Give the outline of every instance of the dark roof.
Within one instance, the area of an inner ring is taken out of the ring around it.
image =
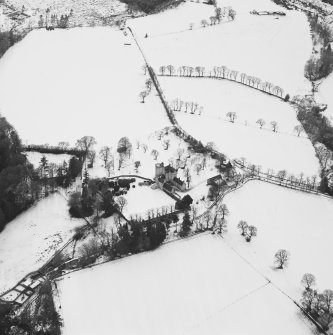
[[[166,182],[163,186],[164,189],[170,192],[172,192],[173,188],[171,184],[167,183]]]
[[[163,182],[165,181],[165,175],[163,174],[158,177],[158,181]]]
[[[208,179],[210,181],[214,181],[219,179],[223,179],[222,178],[220,174],[218,175],[217,175]]]
[[[165,167],[165,172],[169,173],[168,172],[174,173],[175,171],[176,173],[176,169],[171,166],[172,165],[168,165],[166,166]]]
[[[180,179],[176,177],[174,177],[173,180],[174,182],[180,185],[183,185],[184,183],[185,182]]]

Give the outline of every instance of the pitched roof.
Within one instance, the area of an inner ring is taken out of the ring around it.
[[[171,185],[168,183],[164,183],[163,188],[168,191],[171,192],[172,192],[173,188],[172,185]]]
[[[166,165],[168,166],[165,166],[165,171],[166,173],[170,172],[173,173],[177,171],[177,170],[170,165]]]
[[[176,177],[174,177],[173,180],[174,182],[180,185],[183,185],[184,183],[185,182],[180,179]]]

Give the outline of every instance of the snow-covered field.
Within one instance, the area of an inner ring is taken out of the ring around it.
[[[122,32],[109,28],[75,28],[77,29],[48,31],[44,30],[34,31],[8,51],[0,61],[0,112],[14,125],[24,142],[38,144],[48,143],[54,145],[61,141],[66,141],[74,145],[76,140],[86,135],[95,136],[99,145],[115,145],[121,136],[130,135],[134,138],[146,135],[169,124],[161,103],[153,89],[145,104],[140,103],[139,94],[144,88],[146,78],[141,69],[143,62],[142,56],[130,38],[124,36]]]
[[[12,287],[27,274],[39,268],[53,255],[55,251],[69,239],[72,234],[72,230],[76,227],[83,224],[83,221],[69,218],[67,203],[66,199],[60,194],[53,194],[42,200],[35,206],[31,208],[6,225],[5,229],[0,233],[0,293]]]
[[[260,128],[256,122],[261,118],[266,122],[262,129],[272,130],[271,121],[276,121],[278,124],[278,132],[286,133],[297,136],[294,131],[294,127],[300,124],[296,116],[296,112],[291,105],[271,96],[254,89],[232,81],[201,78],[167,77],[159,77],[159,81],[169,102],[177,98],[185,102],[195,102],[204,108],[202,115],[206,117],[218,118],[229,121],[229,118],[225,115],[229,112],[234,112],[237,114],[236,123],[245,124],[252,127]],[[183,89],[179,90],[180,86]],[[185,106],[182,110],[185,111]]]
[[[264,334],[269,330],[269,334],[312,334],[311,327],[299,313],[295,305],[273,287],[230,248],[221,238],[205,235],[166,245],[153,252],[149,252],[71,274],[58,282],[60,296],[61,312],[64,322],[63,335],[82,335],[95,333],[106,334],[116,333],[120,335],[137,334],[218,334],[224,333],[232,335],[249,334]]]
[[[276,172],[284,169],[293,174],[298,175],[303,172],[306,176],[318,175],[319,164],[313,147],[310,141],[306,138],[300,138],[292,135],[280,133],[276,133],[269,130],[260,130],[257,126],[252,127],[241,124],[234,124],[221,119],[204,117],[182,113],[176,113],[177,119],[182,127],[193,136],[205,143],[213,141],[219,150],[227,155],[231,158],[238,158],[243,157],[252,164],[260,165],[265,172],[268,168],[272,169]]]
[[[300,300],[302,287],[300,281],[304,273],[311,273],[316,276],[319,290],[332,289],[333,273],[330,264],[325,261],[333,252],[333,246],[331,242],[331,237],[333,233],[333,200],[325,197],[302,193],[257,181],[251,181],[237,191],[226,196],[225,202],[230,211],[229,224],[229,231],[226,237],[227,243],[232,246],[261,272],[289,294],[296,300]],[[244,220],[258,228],[258,235],[251,243],[247,243],[237,229],[237,225],[240,220]],[[283,270],[276,270],[274,264],[274,254],[279,249],[287,249],[290,253],[290,265]]]
[[[232,6],[238,12],[235,21],[220,24],[173,34],[158,36],[153,36],[158,29],[154,24],[157,20],[161,26],[169,25],[169,31],[173,32],[173,21],[159,14],[159,21],[152,15],[139,20],[143,28],[136,22],[132,23],[128,20],[128,25],[133,27],[134,32],[141,38],[143,32],[148,33],[148,38],[142,38],[140,42],[151,65],[158,70],[159,66],[171,64],[176,67],[184,65],[195,66],[200,65],[209,69],[215,66],[225,65],[229,68],[255,76],[279,86],[292,95],[304,93],[310,91],[310,84],[304,77],[304,65],[311,54],[312,44],[309,27],[305,14],[297,11],[287,11],[287,16],[281,17],[252,15],[248,12],[254,9],[261,10],[283,10],[283,8],[276,5],[270,0],[253,0],[249,1],[237,0],[219,0],[219,6]],[[206,19],[206,13],[198,11],[196,18],[184,16],[184,25],[188,27],[191,22],[198,22],[202,19]],[[181,7],[173,10],[174,14],[181,9]],[[146,29],[150,26],[150,30]]]
[[[168,35],[189,30],[189,24],[193,23],[193,29],[201,29],[201,24],[200,22],[203,18],[209,21],[209,17],[214,15],[214,6],[200,3],[187,1],[187,2],[181,4],[174,9],[170,9],[160,13],[127,21],[128,25],[136,33],[137,37],[141,38],[148,34],[148,38],[153,37],[157,37],[163,35]]]

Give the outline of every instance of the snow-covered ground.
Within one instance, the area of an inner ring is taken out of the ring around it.
[[[130,185],[135,185],[135,188],[131,187],[131,188],[124,197],[128,202],[124,209],[124,215],[128,218],[132,215],[137,214],[142,216],[142,218],[146,218],[147,210],[154,209],[159,209],[165,206],[169,209],[167,210],[170,211],[170,205],[173,209],[175,205],[175,200],[159,189],[154,190],[149,186],[139,186],[140,179],[137,179],[137,182]]]
[[[218,118],[228,121],[227,113],[234,112],[237,114],[236,123],[245,124],[256,128],[260,128],[256,122],[261,118],[266,122],[262,129],[272,130],[271,121],[276,121],[278,124],[278,132],[286,133],[297,136],[294,131],[294,127],[300,124],[296,116],[296,112],[290,104],[254,89],[232,81],[201,78],[167,77],[159,77],[159,81],[169,102],[177,98],[185,102],[195,102],[204,108],[202,115],[207,117]],[[184,105],[182,110],[185,111]],[[183,89],[179,90],[180,86]]]
[[[83,224],[82,220],[70,219],[68,212],[67,201],[62,195],[57,193],[49,196],[41,201],[35,206],[23,213],[6,225],[5,229],[0,234],[0,293],[12,287],[27,274],[39,268],[53,255],[56,250],[68,240],[73,233],[72,230],[76,227]]]
[[[242,124],[234,124],[221,119],[205,117],[177,112],[176,116],[181,126],[190,134],[204,143],[212,141],[215,143],[218,149],[230,158],[238,158],[243,157],[252,164],[260,165],[265,173],[268,168],[275,171],[286,170],[290,173],[296,175],[303,173],[307,176],[317,175],[319,170],[319,164],[313,147],[310,141],[306,138],[302,138],[287,134],[273,132],[269,130],[261,130],[256,126],[253,127]]]
[[[28,161],[35,167],[33,168],[38,168],[40,165],[41,160],[43,156],[45,156],[48,162],[48,164],[52,163],[57,165],[61,165],[65,162],[68,164],[72,156],[67,154],[42,154],[38,152],[27,152],[24,154],[26,154]]]
[[[140,37],[143,31],[148,34],[148,38],[141,38],[140,42],[151,65],[158,70],[159,66],[171,64],[176,67],[184,65],[195,66],[200,65],[209,69],[215,66],[225,65],[229,68],[255,76],[279,86],[292,95],[310,92],[310,84],[304,77],[304,65],[310,56],[312,49],[312,44],[308,22],[304,13],[295,11],[287,11],[268,0],[219,0],[219,6],[232,6],[238,12],[235,21],[220,24],[173,34],[153,36],[157,30],[155,22],[162,26],[169,25],[169,31],[173,32],[173,21],[161,15],[159,20],[151,16],[140,19],[143,28],[136,22],[128,21],[128,25],[133,27],[134,32]],[[252,15],[248,12],[254,9],[261,10],[285,10],[287,15],[282,17]],[[206,19],[206,13],[198,11],[198,17],[194,20]],[[186,16],[183,24],[188,26],[194,19]],[[174,15],[180,8],[173,9]],[[150,30],[145,29],[150,25]]]
[[[330,264],[325,261],[333,252],[333,246],[331,242],[331,237],[333,233],[333,200],[325,197],[302,193],[277,186],[257,181],[253,181],[248,183],[234,193],[228,194],[225,198],[225,202],[231,213],[228,219],[229,225],[229,231],[225,238],[228,244],[232,246],[244,257],[260,271],[284,290],[296,300],[300,300],[302,288],[300,281],[304,273],[311,273],[316,276],[319,290],[332,289],[333,273]],[[237,230],[237,225],[240,220],[244,220],[258,228],[258,235],[251,243],[247,243]],[[276,270],[274,263],[274,254],[279,249],[287,249],[290,253],[290,265],[283,270]]]
[[[181,4],[174,9],[170,9],[160,13],[127,21],[128,25],[136,32],[137,37],[143,37],[148,33],[148,38],[161,36],[189,30],[190,23],[194,24],[192,29],[201,29],[201,20],[204,19],[208,21],[210,17],[216,14],[214,12],[215,6],[200,3],[187,1],[187,2]]]
[[[218,334],[224,333],[232,335],[249,334],[264,334],[269,330],[269,334],[312,334],[311,326],[299,313],[295,305],[273,287],[259,274],[230,248],[221,238],[205,235],[165,245],[154,252],[149,252],[74,273],[67,276],[57,284],[60,293],[61,313],[64,320],[63,335],[82,335],[94,333],[116,333],[120,335],[137,334]]]
[[[8,51],[0,61],[0,111],[15,127],[24,143],[47,144],[54,145],[61,141],[67,141],[73,146],[78,138],[88,135],[94,136],[100,146],[113,145],[123,136],[130,135],[135,138],[148,134],[169,124],[161,103],[154,89],[144,103],[140,102],[139,93],[144,90],[146,77],[141,68],[144,63],[141,55],[131,39],[120,31],[109,28],[75,28],[77,29],[48,31],[44,30],[34,31]]]

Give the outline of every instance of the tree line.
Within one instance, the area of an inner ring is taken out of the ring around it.
[[[19,214],[26,210],[38,200],[43,197],[48,195],[49,191],[54,191],[57,186],[67,187],[76,176],[81,173],[82,165],[82,158],[72,157],[68,163],[58,166],[49,163],[46,157],[43,156],[39,166],[36,170],[28,161],[18,134],[5,118],[0,116],[0,232],[4,228],[6,224],[12,220]]]
[[[232,70],[224,66],[214,66],[210,71],[206,73],[205,67],[199,66],[180,66],[176,69],[177,68],[170,64],[168,65],[163,65],[159,67],[159,72],[161,76],[166,76],[193,77],[200,77],[221,79],[225,79],[235,81],[251,87],[261,91],[278,97],[285,100],[285,101],[289,101],[291,95],[283,93],[285,92],[281,87],[266,81],[262,81],[260,78],[253,76],[248,75],[245,73],[239,73],[238,71]]]
[[[314,275],[306,272],[302,278],[301,283],[303,285],[304,289],[302,293],[301,304],[305,311],[320,324],[324,331],[328,331],[333,320],[333,291],[329,289],[325,289],[324,291],[320,292],[315,288],[316,284],[316,279]]]
[[[327,118],[323,115],[320,107],[314,102],[312,98],[299,96],[295,96],[292,100],[292,103],[297,112],[297,118],[310,139],[314,147],[321,166],[321,180],[320,191],[328,194],[333,195],[333,187],[329,185],[328,177],[333,171],[333,166],[331,162],[333,149],[333,128]]]

